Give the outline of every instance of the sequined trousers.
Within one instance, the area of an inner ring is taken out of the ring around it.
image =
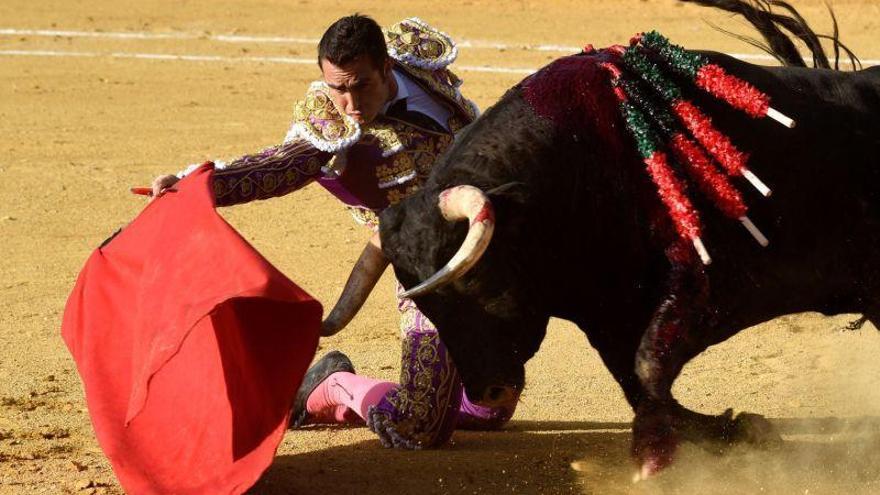
[[[400,298],[398,306],[401,315],[400,326],[402,337],[401,371],[399,385],[391,390],[375,405],[369,408],[367,422],[368,426],[386,447],[417,449],[440,446],[447,442],[456,428],[463,429],[488,430],[500,428],[512,417],[516,406],[516,401],[506,406],[489,408],[474,404],[467,398],[458,373],[446,348],[441,341],[435,326],[426,316],[419,311],[412,300]]]

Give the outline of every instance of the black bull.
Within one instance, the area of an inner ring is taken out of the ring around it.
[[[488,192],[496,210],[496,230],[488,250],[468,274],[433,293],[416,298],[417,305],[435,324],[452,355],[470,397],[483,397],[489,403],[499,387],[522,387],[524,363],[539,349],[550,316],[571,320],[584,331],[636,411],[634,451],[648,463],[669,454],[671,434],[715,429],[718,436],[732,439],[747,434],[745,421],[698,416],[676,404],[670,388],[685,363],[705,349],[752,325],[794,312],[862,313],[877,326],[880,321],[880,68],[850,74],[818,69],[757,67],[714,53],[710,58],[773,96],[773,105],[796,117],[798,127],[789,130],[766,119],[755,121],[711,101],[700,101],[732,139],[751,154],[750,164],[775,191],[770,200],[746,193],[752,219],[766,231],[772,245],[762,249],[738,226],[702,204],[706,240],[714,260],[710,266],[674,267],[667,261],[657,222],[648,212],[660,210],[654,189],[633,149],[602,146],[595,129],[581,128],[574,133],[541,116],[524,99],[524,85],[517,86],[460,137],[419,192],[381,215],[381,243],[400,281],[408,288],[439,270],[461,244],[467,226],[446,222],[436,209],[440,191],[467,183]],[[609,87],[568,87],[572,94],[586,90],[612,99]]]
[[[760,248],[741,227],[692,194],[705,223],[703,237],[712,256],[712,265],[670,263],[664,250],[669,244],[664,210],[638,156],[619,122],[602,113],[602,102],[614,99],[607,81],[563,66],[589,58],[588,54],[561,59],[514,87],[463,134],[433,170],[423,190],[381,213],[381,247],[403,285],[409,288],[437,271],[461,245],[468,225],[446,221],[438,210],[438,194],[453,186],[468,184],[486,191],[496,211],[495,233],[485,254],[467,274],[431,293],[414,298],[419,308],[435,323],[460,372],[468,394],[489,404],[524,385],[524,364],[540,347],[550,316],[570,320],[583,330],[635,409],[633,449],[647,474],[670,462],[677,439],[759,440],[765,424],[753,415],[706,416],[681,407],[671,395],[671,386],[685,364],[704,350],[755,324],[794,312],[861,313],[877,326],[880,320],[880,68],[848,73],[817,69],[754,66],[720,54],[708,53],[709,58],[772,96],[774,106],[798,120],[793,130],[764,119],[754,120],[707,97],[695,97],[739,147],[750,152],[750,166],[775,192],[767,199],[741,185],[753,219],[771,241],[770,247]],[[559,79],[537,93],[529,89],[549,76]]]

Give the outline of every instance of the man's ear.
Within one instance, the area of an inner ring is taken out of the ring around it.
[[[392,75],[391,71],[392,71],[394,65],[394,61],[391,57],[387,57],[385,60],[383,68],[383,76],[386,78],[391,76]]]

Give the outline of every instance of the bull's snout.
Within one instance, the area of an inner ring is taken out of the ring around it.
[[[516,387],[505,385],[495,385],[487,387],[482,395],[481,400],[479,400],[479,404],[485,407],[494,407],[511,404],[511,403],[516,401],[519,393]]]

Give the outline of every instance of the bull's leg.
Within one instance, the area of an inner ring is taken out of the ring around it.
[[[640,463],[642,476],[649,476],[667,466],[672,460],[679,441],[683,439],[700,443],[705,441],[727,443],[738,441],[761,443],[778,439],[769,423],[758,415],[742,414],[734,417],[730,411],[717,416],[705,415],[690,410],[677,403],[671,393],[672,386],[685,364],[707,347],[707,341],[699,338],[699,330],[708,331],[712,326],[707,310],[708,286],[704,273],[699,269],[680,268],[672,273],[668,287],[668,295],[657,309],[640,342],[635,361],[635,370],[645,394],[635,407],[636,416],[633,425],[633,454]]]
[[[648,476],[662,469],[672,461],[681,433],[675,426],[681,408],[671,395],[672,384],[688,360],[703,350],[693,337],[692,327],[699,323],[707,298],[707,285],[703,272],[685,267],[677,267],[672,272],[667,285],[667,295],[656,310],[640,342],[635,359],[635,372],[644,391],[644,396],[635,407],[635,418],[633,424],[633,454],[640,464],[642,476]]]

